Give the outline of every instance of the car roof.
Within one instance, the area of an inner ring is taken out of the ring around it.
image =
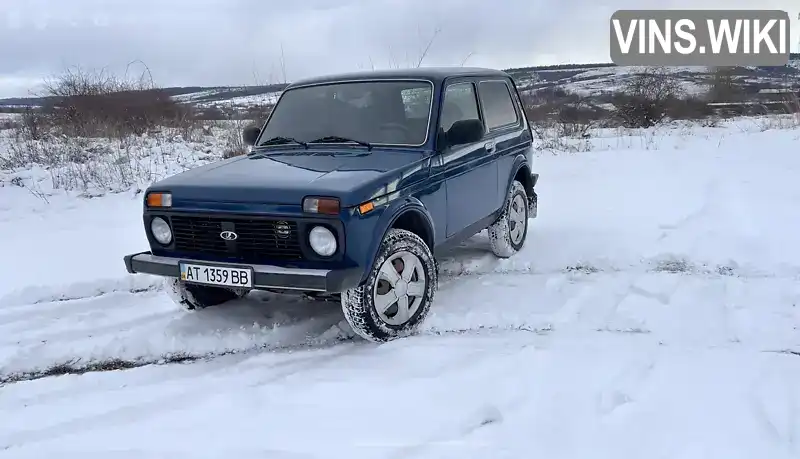
[[[429,80],[435,84],[441,83],[447,77],[510,77],[506,72],[494,69],[475,67],[418,67],[420,68],[376,70],[372,70],[326,75],[302,79],[289,84],[286,89],[300,86],[348,81],[354,81],[380,79],[416,79]]]

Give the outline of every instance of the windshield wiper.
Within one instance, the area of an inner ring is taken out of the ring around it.
[[[334,143],[351,142],[359,144],[366,147],[370,150],[372,149],[372,145],[367,142],[345,137],[339,136],[325,136],[308,143]]]
[[[296,143],[302,146],[307,149],[309,148],[307,143],[298,140],[290,137],[277,136],[260,143],[258,146],[276,145],[281,144],[292,143]]]

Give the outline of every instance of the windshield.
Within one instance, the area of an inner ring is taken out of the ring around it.
[[[344,139],[371,144],[386,144],[410,146],[419,146],[425,143],[429,126],[433,86],[430,82],[416,81],[397,81],[385,80],[328,84],[294,88],[285,92],[274,109],[259,139],[259,146],[277,137],[287,138],[306,143],[325,140],[346,143]]]

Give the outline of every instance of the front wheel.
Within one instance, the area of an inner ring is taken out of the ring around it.
[[[499,258],[509,258],[523,248],[526,239],[528,228],[528,199],[523,184],[516,180],[512,184],[503,211],[500,216],[488,229],[488,233],[492,252]]]
[[[409,231],[398,229],[391,229],[383,241],[371,272],[363,285],[343,292],[341,298],[341,304],[346,319],[354,331],[364,339],[374,342],[383,342],[413,334],[428,314],[438,282],[437,267],[430,248],[420,237]]]

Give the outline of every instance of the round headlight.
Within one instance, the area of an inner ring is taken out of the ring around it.
[[[333,255],[336,251],[337,247],[337,242],[335,237],[331,231],[326,228],[320,226],[316,226],[310,231],[309,238],[309,242],[313,250],[318,254],[325,257]]]
[[[153,236],[160,244],[164,245],[168,245],[172,240],[172,233],[170,228],[167,222],[163,218],[159,217],[155,217],[151,222],[150,228]]]

